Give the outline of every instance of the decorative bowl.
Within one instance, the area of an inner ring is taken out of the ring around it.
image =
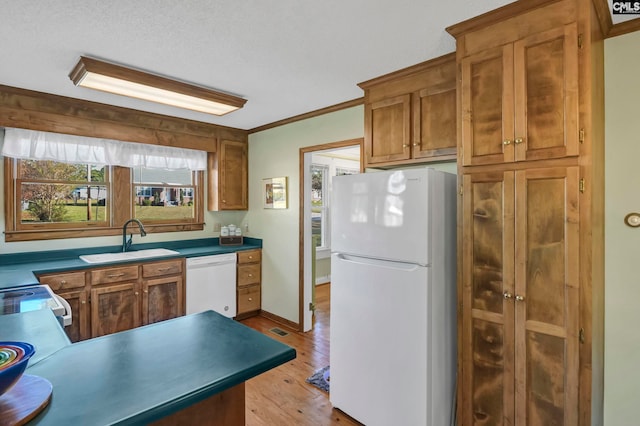
[[[23,342],[7,341],[0,341],[0,396],[10,390],[12,386],[16,384],[23,374],[31,357],[35,352],[34,348],[31,344]]]

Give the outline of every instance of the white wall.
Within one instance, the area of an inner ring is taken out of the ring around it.
[[[263,131],[249,136],[249,211],[245,219],[251,231],[263,239],[262,298],[262,309],[293,322],[299,323],[298,301],[299,297],[299,188],[300,184],[299,169],[299,148],[364,137],[364,116],[363,105],[325,115]],[[262,208],[261,179],[287,175],[289,189],[288,200],[289,204],[287,210],[271,210]]]
[[[606,112],[605,157],[605,362],[604,425],[625,425],[638,424],[638,403],[640,399],[640,293],[640,228],[630,228],[623,223],[624,216],[630,212],[640,212],[640,176],[640,86],[640,31],[605,40],[605,108]]]
[[[107,237],[79,238],[39,241],[15,242],[6,243],[4,237],[0,237],[0,254],[67,249],[118,245],[122,244],[122,236],[111,236]],[[219,236],[219,232],[213,232],[215,223],[227,224],[231,223],[238,224],[242,222],[247,212],[209,212],[205,210],[205,227],[203,231],[176,232],[164,233],[148,233],[146,237],[142,238],[137,235],[133,237],[134,245],[140,243],[147,243],[215,237]],[[3,193],[0,197],[0,230],[5,231],[4,200]],[[0,188],[3,188],[4,172],[4,158],[0,155]],[[206,207],[206,186],[205,189],[205,198],[203,202]],[[256,236],[255,233],[249,232],[248,236]]]

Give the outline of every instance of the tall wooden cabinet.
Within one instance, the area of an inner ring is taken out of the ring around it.
[[[459,211],[458,338],[458,425],[586,425],[602,423],[602,351],[603,234],[602,113],[601,80],[602,38],[589,0],[533,1],[519,1],[447,29],[457,39],[458,87],[458,167],[461,180]]]
[[[455,55],[452,53],[444,56],[358,84],[365,92],[365,162],[367,167],[381,167],[430,161],[454,160],[456,153],[456,108]]]
[[[578,261],[579,233],[578,227],[579,171],[577,166],[528,169],[515,171],[466,173],[463,177],[463,218],[462,307],[463,340],[462,361],[465,377],[462,388],[463,398],[473,409],[466,412],[462,424],[501,424],[506,418],[505,424],[577,424],[578,402],[577,386],[579,375],[578,349],[579,327]]]

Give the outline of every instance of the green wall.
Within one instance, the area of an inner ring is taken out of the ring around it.
[[[640,31],[605,40],[605,108],[606,112],[605,131],[605,317],[605,374],[604,415],[605,425],[626,425],[639,424],[638,416],[640,396],[640,229],[625,226],[623,219],[629,212],[640,212],[640,176],[638,164],[640,151]]]

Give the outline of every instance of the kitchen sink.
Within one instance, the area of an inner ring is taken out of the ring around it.
[[[106,263],[141,259],[174,255],[180,254],[179,252],[172,250],[160,248],[155,249],[137,250],[124,252],[108,253],[104,253],[89,255],[80,255],[80,259],[87,263],[94,264]]]

